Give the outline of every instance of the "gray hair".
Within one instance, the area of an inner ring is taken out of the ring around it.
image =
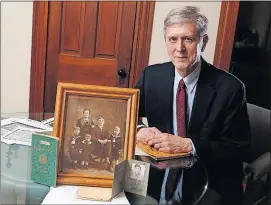
[[[170,11],[166,17],[164,21],[164,36],[166,33],[167,27],[172,25],[174,24],[178,24],[189,21],[191,22],[191,21],[195,23],[197,27],[197,32],[200,38],[207,34],[208,24],[208,20],[206,16],[201,13],[199,8],[192,6],[187,6],[183,8],[177,8]]]

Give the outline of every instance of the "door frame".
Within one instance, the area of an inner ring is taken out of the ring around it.
[[[32,40],[31,62],[30,85],[29,110],[29,113],[42,113],[39,115],[35,115],[37,119],[43,119],[44,105],[45,76],[46,66],[47,41],[48,37],[48,29],[49,1],[33,1],[33,17]],[[138,1],[137,4],[135,27],[132,52],[129,85],[129,87],[133,87],[137,81],[143,69],[148,65],[153,21],[154,11],[155,5],[155,1]]]
[[[217,36],[215,52],[213,64],[219,68],[229,72],[231,59],[236,26],[239,9],[239,1],[222,1],[221,4],[220,16],[218,29]]]

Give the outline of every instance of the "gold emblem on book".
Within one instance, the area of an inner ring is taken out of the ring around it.
[[[46,164],[47,163],[47,159],[46,155],[43,154],[39,156],[39,162],[42,164]]]

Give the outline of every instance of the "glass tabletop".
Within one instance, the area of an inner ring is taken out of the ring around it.
[[[31,180],[30,172],[31,168],[31,147],[22,145],[14,144],[8,144],[1,142],[1,202],[4,204],[40,204],[48,192],[50,188],[44,185],[39,184],[35,183]],[[43,119],[43,113],[37,113],[30,115],[29,113],[25,113],[1,113],[1,120],[10,118],[23,119]],[[11,125],[11,124],[4,129],[2,129],[2,120],[1,123],[1,136],[4,134],[3,131],[11,131],[14,127],[19,125],[15,123]],[[47,118],[52,116],[52,114],[48,114]]]
[[[4,204],[40,204],[48,192],[50,188],[46,186],[40,184],[34,183],[31,179],[30,173],[31,167],[31,147],[27,146],[12,144],[12,145],[1,143],[1,202]]]
[[[31,146],[15,144],[8,144],[1,141],[1,202],[4,204],[41,204],[48,193],[51,187],[36,183],[31,180]],[[14,118],[19,120],[19,121],[14,121],[13,125],[4,126],[1,121],[1,130],[6,129],[8,133],[17,126],[20,126],[20,120],[24,120],[28,119],[29,121],[36,120],[41,121],[53,117],[53,113],[37,113],[33,114],[25,113],[1,113],[1,120]],[[145,197],[138,195],[127,193],[125,193],[128,200],[131,204],[157,204],[157,201],[150,197],[149,196]],[[50,123],[50,127],[54,124]]]
[[[49,191],[50,187],[36,183],[31,180],[30,172],[31,168],[31,147],[27,146],[19,145],[12,144],[12,145],[1,143],[1,200],[2,204],[41,204],[43,200]],[[157,204],[157,201],[150,197],[144,197],[137,195],[126,193],[126,197],[131,204]]]
[[[159,161],[154,161],[151,157],[143,156],[136,156],[136,159],[142,161],[149,163],[151,167],[149,175],[148,188],[148,194],[158,200],[160,199],[161,187],[164,176],[165,170],[168,168],[177,168],[182,170],[182,192],[181,190],[182,195],[180,199],[182,205],[195,205],[199,203],[204,196],[207,190],[208,186],[208,176],[206,168],[203,162],[198,158],[193,156],[167,160]]]
[[[49,191],[50,187],[36,183],[31,180],[31,146],[12,144],[8,144],[1,142],[1,202],[4,204],[41,204],[43,200]],[[161,193],[154,193],[160,190],[156,187],[161,188],[161,184],[157,184],[159,180],[157,177],[163,178],[161,174],[167,166],[174,164],[178,167],[182,167],[184,171],[183,198],[183,204],[192,205],[197,204],[202,198],[207,190],[208,182],[208,176],[204,164],[198,159],[193,158],[188,160],[184,158],[176,162],[173,160],[161,163],[151,161],[148,157],[136,156],[136,159],[150,163],[151,167],[149,176],[148,193],[148,197],[144,197],[134,194],[126,193],[127,198],[131,204],[157,204],[158,199],[157,198]],[[28,113],[15,113],[11,114],[1,114],[1,119],[10,118],[17,118],[26,119],[28,118],[41,120],[53,117],[53,114],[42,114],[38,113],[29,115]]]

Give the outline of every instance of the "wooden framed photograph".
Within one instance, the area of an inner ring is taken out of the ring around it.
[[[123,88],[100,86],[78,84],[62,83],[58,83],[55,110],[53,136],[60,137],[59,147],[57,184],[64,184],[107,187],[112,187],[115,165],[126,159],[130,159],[134,158],[136,126],[137,126],[139,99],[139,90],[130,88]]]

